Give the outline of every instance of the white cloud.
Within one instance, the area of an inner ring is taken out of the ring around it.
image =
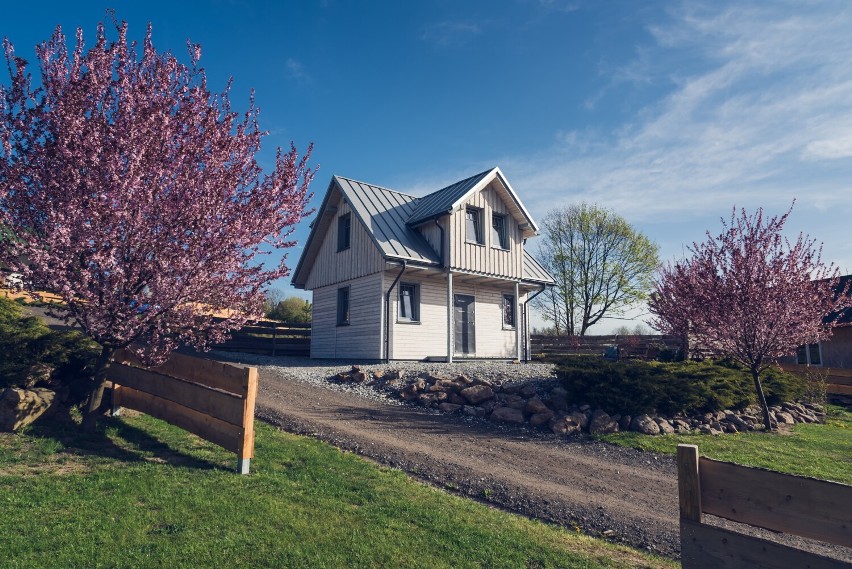
[[[421,35],[421,40],[431,43],[437,47],[442,48],[464,45],[474,37],[482,33],[482,29],[479,24],[470,22],[454,21],[446,21],[426,25]]]
[[[285,64],[290,77],[301,83],[310,83],[312,80],[311,76],[306,73],[301,62],[291,57],[286,60]]]

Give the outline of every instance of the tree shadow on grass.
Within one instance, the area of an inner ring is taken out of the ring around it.
[[[79,457],[80,461],[91,466],[112,463],[139,464],[144,463],[160,463],[182,468],[205,470],[227,469],[225,464],[190,455],[175,448],[144,429],[133,425],[119,417],[99,417],[97,432],[90,434],[81,432],[78,422],[73,419],[67,410],[60,410],[51,417],[37,422],[28,428],[27,435],[34,438],[57,441],[62,447],[57,453]]]

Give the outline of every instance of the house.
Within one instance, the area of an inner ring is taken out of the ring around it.
[[[527,303],[533,296],[554,282],[550,275],[525,249],[526,240],[538,234],[538,227],[499,168],[492,168],[420,198],[339,176],[332,178],[291,281],[296,288],[313,291],[311,357],[383,360],[422,360],[451,361],[455,358],[525,359],[528,348]]]
[[[830,340],[798,347],[796,355],[781,359],[780,363],[790,363],[831,368],[852,368],[852,308],[848,308],[838,313],[833,313],[827,316],[825,320],[833,322],[833,330]],[[852,281],[852,275],[840,276],[835,295],[846,289]]]

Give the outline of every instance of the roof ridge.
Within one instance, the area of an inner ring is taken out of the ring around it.
[[[494,166],[486,170],[449,184],[435,191],[425,195],[423,198],[439,193],[454,186],[456,186],[468,180],[475,178],[480,177],[492,171],[498,167]]]
[[[350,178],[340,175],[335,174],[334,177],[343,179],[372,187],[381,190],[399,194],[416,199],[423,199],[408,193],[388,188],[363,181]]]

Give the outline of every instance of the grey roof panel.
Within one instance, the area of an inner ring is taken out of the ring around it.
[[[407,222],[415,206],[417,199],[409,195],[335,175],[338,185],[355,212],[365,226],[384,256],[409,260],[431,264],[440,264],[439,257],[422,235],[413,228],[408,227]]]
[[[556,282],[549,273],[528,251],[524,250],[523,280],[528,281],[536,282],[544,284],[553,284]]]
[[[411,225],[415,225],[428,220],[433,217],[439,215],[449,212],[453,204],[463,196],[473,187],[494,170],[494,168],[485,171],[455,183],[442,189],[432,193],[418,200],[417,205],[407,222]]]

